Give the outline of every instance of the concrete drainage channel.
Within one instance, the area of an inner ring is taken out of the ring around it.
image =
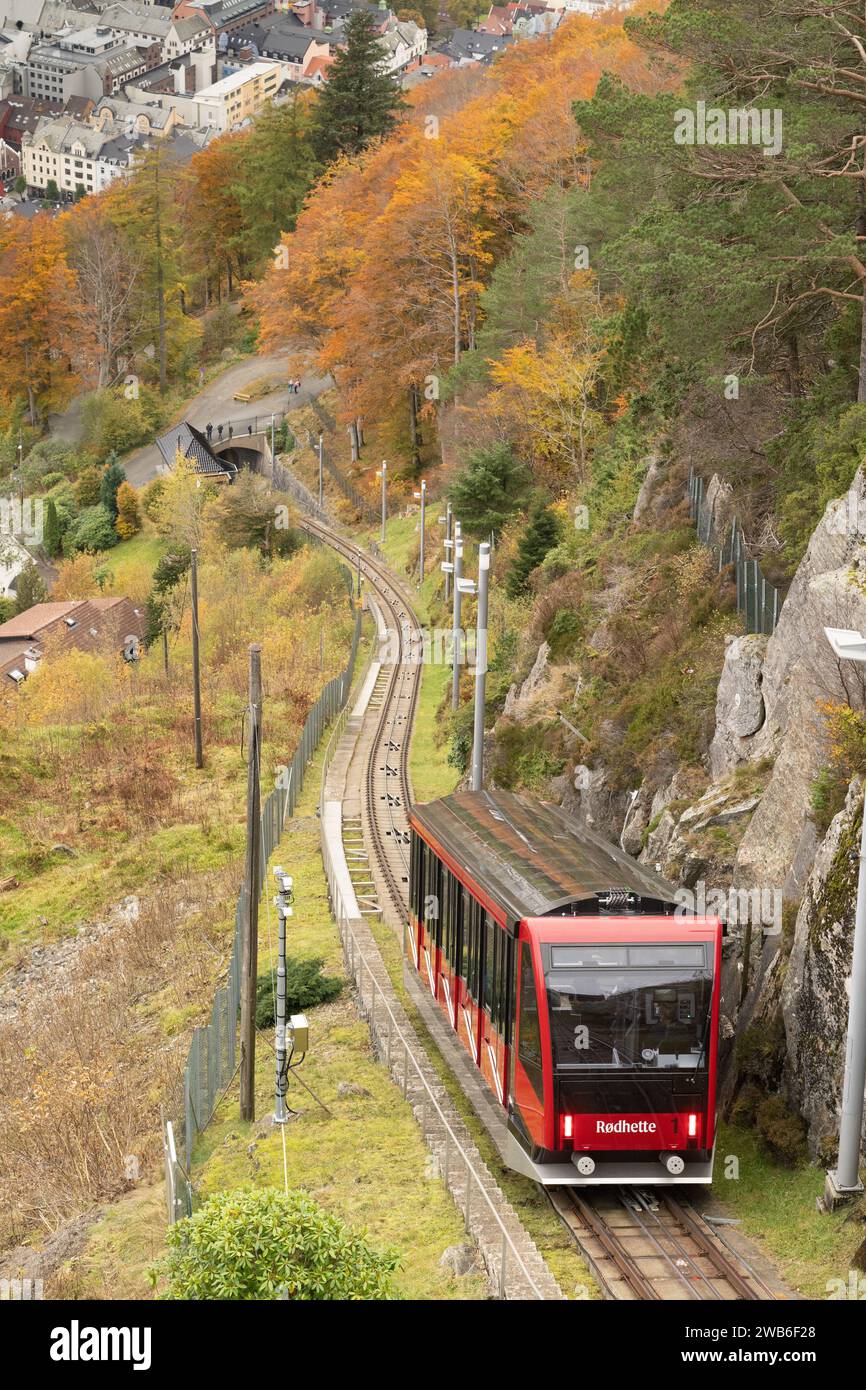
[[[432,1176],[440,1176],[463,1214],[467,1231],[478,1245],[495,1297],[511,1300],[544,1300],[565,1298],[540,1253],[497,1184],[424,1051],[420,1039],[394,989],[365,914],[377,917],[382,911],[365,880],[360,902],[354,883],[360,876],[358,833],[366,770],[375,745],[374,730],[382,713],[370,696],[381,688],[377,670],[375,679],[362,679],[357,703],[344,709],[332,733],[324,758],[320,803],[322,850],[333,913],[340,929],[347,969],[354,983],[358,1010],[368,1023],[375,1052],[411,1105],[433,1159]],[[344,537],[334,537],[344,555],[348,544]],[[367,577],[376,585],[378,567],[371,567]],[[378,600],[390,608],[387,596]]]

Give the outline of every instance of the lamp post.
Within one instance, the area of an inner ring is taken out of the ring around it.
[[[271,413],[271,446],[272,464],[274,463],[276,458],[275,451],[275,414]]]
[[[419,562],[420,572],[418,587],[420,588],[423,583],[425,570],[425,538],[426,516],[426,481],[422,479],[420,489],[413,494],[416,499],[420,499],[420,558]]]
[[[323,509],[323,431],[320,430],[318,436],[318,503],[320,510]]]
[[[860,1152],[866,1080],[866,803],[861,836],[858,884],[850,983],[849,1004],[837,1167],[827,1173],[825,1188],[825,1206],[830,1209],[847,1199],[863,1193],[864,1189],[859,1177]],[[837,659],[866,662],[866,638],[858,631],[824,628]]]
[[[461,628],[461,614],[462,596],[460,586],[463,558],[463,545],[460,522],[455,520],[453,551],[453,572],[454,576],[452,633],[453,637],[452,709],[456,711],[459,706],[459,693],[460,669],[462,657]]]
[[[381,468],[377,474],[381,479],[381,543],[384,547],[386,536],[387,498],[387,460],[382,460]]]

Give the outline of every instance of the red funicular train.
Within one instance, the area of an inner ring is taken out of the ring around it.
[[[542,1184],[710,1182],[712,1175],[722,926],[718,919],[693,916],[676,904],[671,885],[552,806],[506,792],[458,793],[412,809],[411,870],[407,956],[507,1113],[509,1164]]]

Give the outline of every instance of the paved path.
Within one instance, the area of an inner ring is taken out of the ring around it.
[[[247,404],[234,401],[234,394],[259,378],[280,375],[288,382],[287,353],[276,353],[254,357],[233,365],[212,381],[184,407],[179,417],[202,429],[210,422],[215,427],[231,419],[268,415],[305,404],[330,386],[332,380],[311,375],[303,377],[300,391],[296,394],[288,392],[287,385]],[[128,481],[139,488],[156,476],[159,464],[163,461],[156,444],[152,443],[133,452],[124,463]]]

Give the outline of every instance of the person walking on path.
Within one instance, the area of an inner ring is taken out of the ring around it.
[[[228,428],[228,438],[230,442],[233,437],[233,427],[232,423],[229,423]]]
[[[209,444],[212,439],[213,429],[213,425],[209,422],[206,427],[206,435]]]
[[[224,427],[222,423],[218,427],[218,441],[222,443],[223,431]]]

